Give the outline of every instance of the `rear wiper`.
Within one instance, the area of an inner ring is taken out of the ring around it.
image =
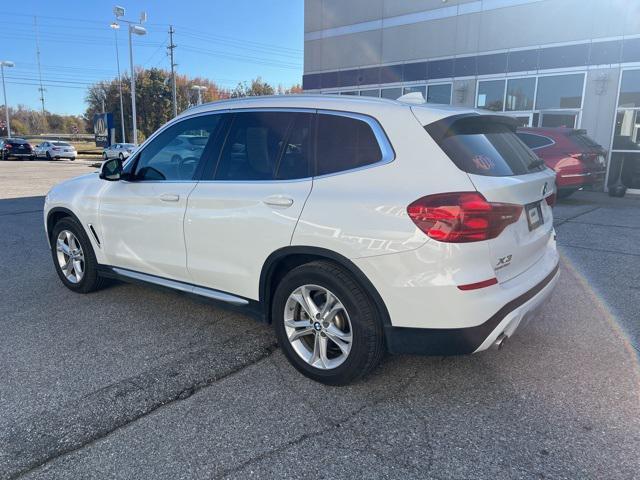
[[[539,167],[544,165],[545,164],[543,160],[539,159],[535,159],[537,160],[534,160],[527,165],[527,169],[530,170],[532,170]]]

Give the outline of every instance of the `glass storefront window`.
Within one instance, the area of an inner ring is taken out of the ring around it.
[[[503,111],[504,99],[505,80],[497,80],[495,81],[482,81],[478,84],[477,107],[494,111]]]
[[[640,70],[629,70],[623,72],[618,103],[619,108],[640,108]]]
[[[584,74],[571,74],[569,75],[563,75],[539,77],[538,82],[538,89],[536,103],[536,110],[574,108],[581,108],[584,79]]]
[[[380,90],[378,89],[372,89],[368,90],[361,90],[360,92],[360,96],[376,97],[380,97]]]
[[[533,109],[536,83],[536,78],[521,78],[508,80],[507,87],[505,110],[508,111],[525,111]]]
[[[625,110],[623,111],[618,111],[616,118],[615,130],[613,142],[613,150],[640,150],[640,110]]]
[[[387,99],[396,100],[400,97],[402,96],[402,88],[397,87],[399,88],[392,88],[382,89],[381,92],[381,97]]]
[[[440,85],[429,85],[427,88],[427,103],[442,104],[451,104],[451,84],[442,84]]]
[[[619,179],[627,188],[634,189],[640,189],[640,153],[618,152],[612,152],[611,159],[608,182],[609,186],[618,183]]]
[[[426,86],[413,86],[409,87],[406,87],[402,90],[404,95],[417,92],[422,94],[423,97],[426,98]]]
[[[550,113],[544,112],[541,114],[542,118],[540,126],[543,127],[563,127],[574,128],[576,127],[577,113],[570,112]]]

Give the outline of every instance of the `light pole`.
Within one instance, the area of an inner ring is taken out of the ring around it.
[[[141,35],[146,35],[146,29],[140,24],[120,18],[125,15],[125,9],[117,5],[114,9],[114,13],[117,19],[120,21],[128,24],[128,32],[130,60],[131,88],[132,117],[133,137],[133,143],[137,145],[137,130],[136,107],[135,75],[134,66],[132,42],[132,34]],[[142,12],[140,16],[140,23],[144,23],[147,18],[146,13]]]
[[[119,57],[118,37],[117,32],[120,26],[117,22],[113,22],[109,25],[114,31],[116,53],[117,69],[118,80],[119,90],[119,95],[121,119],[121,134],[122,142],[126,143],[125,129],[124,116],[123,104],[122,85],[122,81],[120,72]]]
[[[197,85],[192,85],[190,90],[197,91],[198,96],[197,105],[201,105],[202,103],[202,92],[207,90],[207,86]]]
[[[11,137],[10,123],[10,119],[7,100],[6,93],[5,81],[4,76],[4,67],[14,67],[14,63],[10,61],[0,61],[0,69],[2,78],[2,82],[4,99],[5,111],[7,127],[7,138]]]

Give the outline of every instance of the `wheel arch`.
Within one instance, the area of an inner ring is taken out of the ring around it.
[[[329,261],[347,270],[364,289],[367,294],[374,303],[379,313],[384,325],[391,325],[388,310],[380,294],[365,274],[349,259],[333,251],[319,247],[301,246],[288,246],[275,251],[266,259],[260,275],[259,294],[260,302],[264,310],[264,318],[267,323],[271,323],[271,302],[276,286],[288,271],[300,265],[319,260]]]
[[[63,207],[54,207],[47,213],[46,226],[47,234],[47,238],[50,242],[53,228],[57,222],[66,217],[71,217],[80,225],[84,228],[83,224],[80,220],[72,211],[67,208]],[[84,234],[87,234],[86,230]]]

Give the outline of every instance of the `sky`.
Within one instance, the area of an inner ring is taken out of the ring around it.
[[[116,3],[126,8],[125,19],[136,21],[142,11],[147,11],[146,36],[133,36],[135,66],[170,68],[167,52],[169,23],[174,25],[175,59],[178,73],[209,78],[224,87],[232,87],[241,81],[249,81],[259,75],[270,83],[287,87],[301,82],[303,65],[303,0],[146,0],[123,0],[119,3],[97,0],[22,0],[18,2],[2,2],[0,10],[3,26],[0,30],[0,60],[14,61],[15,68],[4,68],[8,104],[14,107],[21,104],[40,109],[34,19],[37,15],[42,75],[45,92],[45,107],[49,112],[61,114],[82,114],[86,107],[84,100],[87,87],[98,80],[116,78],[115,34],[109,26],[114,19],[113,7]],[[129,71],[128,39],[126,27],[117,32],[121,71]]]

